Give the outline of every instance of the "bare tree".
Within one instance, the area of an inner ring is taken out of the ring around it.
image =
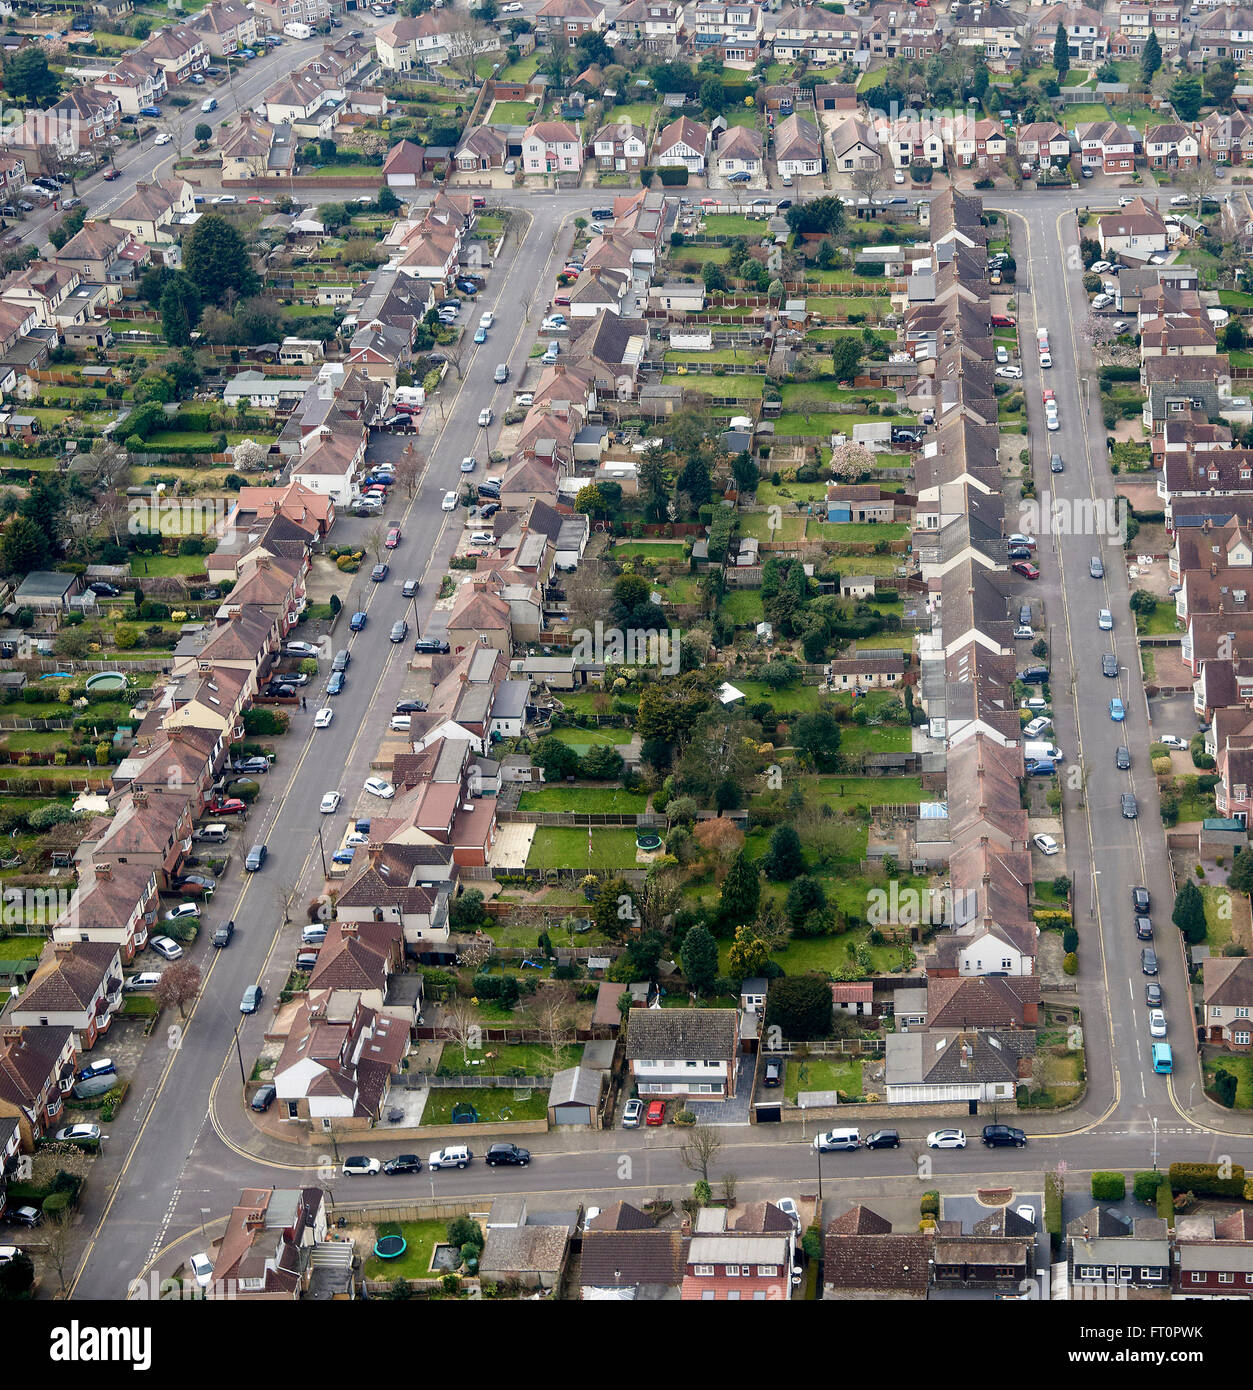
[[[827,402],[827,398],[819,392],[807,390],[798,394],[793,403],[793,409],[803,415],[806,425],[810,423],[814,414],[824,412]]]
[[[381,525],[375,525],[367,531],[365,538],[366,547],[373,556],[376,564],[381,561],[386,537],[386,529]]]
[[[396,485],[404,488],[407,496],[412,499],[416,494],[424,463],[422,456],[417,452],[412,442],[406,444],[400,458],[393,464],[392,469]]]
[[[162,1007],[177,1007],[181,1018],[186,1016],[186,1005],[198,995],[201,985],[201,975],[199,967],[189,961],[184,960],[170,965],[162,973],[153,990],[154,997]]]
[[[714,1127],[704,1124],[697,1124],[691,1128],[687,1142],[682,1145],[679,1151],[680,1160],[688,1170],[698,1174],[703,1181],[709,1182],[709,1169],[723,1146],[723,1142],[718,1132]]]
[[[468,84],[473,84],[476,80],[477,61],[486,44],[486,29],[481,20],[472,14],[458,15],[460,26],[444,35],[448,54],[447,65]]]
[[[274,890],[276,903],[282,914],[282,920],[285,925],[291,921],[290,912],[298,893],[298,884],[291,881],[282,881],[275,886]]]
[[[738,1181],[738,1175],[731,1170],[720,1175],[719,1180],[722,1189],[723,1199],[728,1209],[735,1206]]]
[[[129,508],[126,498],[114,489],[103,494],[99,500],[99,506],[101,523],[112,537],[115,544],[120,545],[129,512]]]
[[[603,619],[609,607],[612,576],[600,548],[594,554],[589,547],[577,569],[572,573],[562,576],[562,587],[565,591],[571,628],[591,630],[597,617]]]
[[[114,440],[101,440],[89,451],[78,455],[75,461],[76,467],[85,484],[94,491],[116,488],[129,467],[129,456]]]
[[[441,1027],[451,1035],[452,1039],[461,1049],[464,1064],[468,1065],[470,1051],[480,1051],[482,1046],[482,1031],[475,1009],[467,999],[456,998],[443,1009]]]
[[[65,512],[65,526],[72,551],[77,551],[80,557],[85,563],[90,562],[95,546],[95,541],[98,524],[98,515],[93,509],[84,509]]]
[[[1179,170],[1177,174],[1177,180],[1182,190],[1192,201],[1198,216],[1205,199],[1213,195],[1218,185],[1214,160],[1202,157],[1195,166]]]
[[[67,1291],[67,1276],[72,1252],[72,1218],[68,1209],[61,1209],[44,1225],[44,1259],[58,1280],[57,1298],[64,1297]]]
[[[486,934],[472,938],[468,944],[460,947],[458,953],[459,962],[477,972],[491,959],[495,952],[495,943],[491,937]]]
[[[881,161],[866,160],[853,172],[852,179],[853,188],[863,197],[872,198],[885,186],[885,176]]]
[[[640,929],[645,933],[655,930],[661,932],[665,930],[669,918],[677,908],[682,896],[682,878],[675,868],[669,866],[659,867],[655,866],[649,870],[643,887],[633,893]]]
[[[544,1043],[549,1050],[549,1056],[546,1060],[546,1069],[554,1074],[565,1066],[565,1050],[574,1040],[575,1015],[573,994],[567,988],[555,987],[546,989],[537,998],[530,1011],[534,1024],[540,1032]]]

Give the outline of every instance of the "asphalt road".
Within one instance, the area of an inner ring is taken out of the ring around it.
[[[464,381],[429,412],[417,445],[429,462],[415,499],[393,498],[383,521],[402,524],[405,536],[385,584],[359,578],[345,605],[365,607],[370,620],[362,634],[337,633],[335,645],[350,645],[354,657],[329,730],[311,729],[322,686],[308,689],[309,712],[296,715],[242,842],[266,841],[270,857],[262,873],[224,882],[206,926],[233,915],[239,930],[230,949],[212,954],[206,930],[194,954],[205,973],[203,992],[185,1022],[150,1047],[89,1184],[86,1214],[91,1232],[74,1285],[75,1298],[124,1298],[128,1282],[153,1265],[165,1273],[205,1243],[243,1186],[325,1181],[340,1200],[375,1193],[319,1167],[317,1151],[280,1145],[254,1132],[241,1105],[235,1031],[245,1062],[256,1055],[271,1002],[287,975],[300,928],[281,924],[280,886],[298,884],[292,915],[298,918],[322,871],[316,831],[329,821],[328,855],[349,814],[380,809],[361,789],[384,722],[403,690],[410,647],[389,644],[386,631],[406,607],[398,588],[408,576],[425,581],[409,613],[412,636],[425,631],[461,522],[438,509],[444,491],[461,483],[460,458],[474,452],[482,463],[500,427],[479,431],[477,412],[490,403],[498,416],[516,388],[558,265],[570,245],[569,220],[587,209],[587,193],[528,195],[478,305],[497,314],[487,342],[466,359]],[[1148,731],[1123,567],[1116,546],[1097,546],[1089,529],[1041,538],[1042,578],[1030,589],[1046,600],[1053,651],[1055,739],[1085,774],[1085,786],[1066,791],[1066,863],[1077,884],[1090,1093],[1082,1111],[1034,1126],[1028,1150],[930,1154],[936,1172],[974,1185],[981,1175],[1028,1174],[1061,1157],[1074,1169],[1149,1166],[1156,1138],[1173,1158],[1209,1159],[1232,1150],[1239,1160],[1251,1147],[1204,1129],[1217,1119],[1206,1110],[1192,1124],[1179,1108],[1190,1103],[1196,1067],[1186,1043],[1186,997],[1180,956],[1170,924],[1164,846],[1147,757]],[[1064,208],[1097,199],[1089,186],[1074,196],[1029,194],[1003,201],[1023,215],[1014,230],[1021,277],[1033,287],[1020,300],[1037,481],[1069,502],[1112,497],[1098,403],[1080,394],[1091,368],[1076,330],[1086,311],[1077,271],[1064,272],[1076,231]],[[607,1200],[692,1180],[677,1151],[681,1136],[666,1130],[535,1138],[533,1167],[372,1180],[396,1194],[527,1192],[559,1202]],[[817,1179],[809,1134],[787,1125],[777,1130],[727,1130],[723,1167],[734,1167],[746,1195],[780,1195],[780,1184]],[[1158,951],[1177,1056],[1176,1104],[1166,1079],[1152,1074],[1128,889],[1136,882],[1150,886],[1159,927]],[[828,1156],[822,1164],[829,1181],[848,1176],[859,1197],[915,1182],[924,1122],[901,1127],[915,1138],[901,1151]],[[1056,365],[1047,377],[1059,397],[1062,429],[1046,437],[1031,343],[1036,321],[1050,327]],[[1117,683],[1100,676],[1099,655],[1109,643],[1095,625],[1100,606],[1116,614],[1115,644],[1125,669]],[[241,1020],[237,1005],[245,987],[260,981],[269,997],[260,1014]],[[1125,735],[1109,722],[1107,703],[1115,688],[1130,708]],[[1113,748],[1125,737],[1136,758],[1131,778],[1113,768]],[[1117,800],[1127,786],[1139,796],[1141,819],[1122,821]],[[346,800],[336,816],[318,817],[317,803],[334,786]],[[1049,445],[1060,447],[1068,468],[1058,479],[1047,472]],[[1088,558],[1103,548],[1107,578],[1088,578]],[[502,359],[514,368],[511,382],[498,389],[491,374]],[[344,537],[363,536],[376,523],[344,519]],[[355,1146],[384,1156],[396,1146],[381,1138]],[[257,89],[271,80],[257,68]]]

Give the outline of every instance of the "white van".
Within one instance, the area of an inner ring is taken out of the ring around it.
[[[1025,740],[1023,749],[1024,757],[1028,761],[1034,761],[1047,760],[1056,763],[1064,760],[1064,752],[1056,745],[1050,742],[1041,740]]]
[[[421,387],[401,386],[396,388],[393,394],[393,402],[396,407],[423,407],[425,403],[425,389]]]
[[[292,22],[284,25],[283,33],[289,37],[303,40],[311,37],[313,30],[309,25],[301,23]]]
[[[228,837],[228,829],[225,823],[210,823],[200,828],[194,833],[193,838],[202,842],[219,843],[225,842]]]
[[[813,1148],[820,1152],[851,1150],[859,1149],[861,1143],[859,1130],[855,1128],[836,1129],[816,1135],[813,1141]]]

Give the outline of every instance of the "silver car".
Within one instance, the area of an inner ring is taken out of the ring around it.
[[[633,1097],[625,1103],[622,1114],[621,1123],[621,1128],[634,1128],[639,1127],[643,1108],[643,1102]]]

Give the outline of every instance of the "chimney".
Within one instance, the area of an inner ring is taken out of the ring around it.
[[[132,793],[132,799],[133,803],[136,808],[143,808],[147,806],[148,802],[147,791],[137,790]]]
[[[112,878],[112,864],[108,862],[98,862],[93,865],[96,879],[99,881],[110,881]]]
[[[349,922],[342,919],[337,919],[341,937],[345,938],[358,936],[358,925],[354,922]]]
[[[19,1027],[6,1027],[3,1032],[2,1039],[5,1044],[10,1045],[15,1045],[21,1042],[22,1036],[22,1029]]]

